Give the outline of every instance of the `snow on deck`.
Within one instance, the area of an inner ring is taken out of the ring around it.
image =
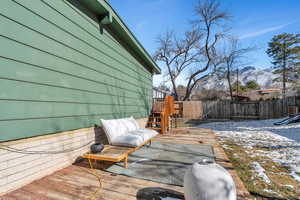
[[[300,182],[300,176],[294,172],[300,173],[300,123],[290,124],[291,125],[274,126],[273,124],[276,122],[283,120],[284,119],[273,119],[271,120],[241,121],[242,122],[219,122],[204,124],[199,125],[198,127],[203,128],[209,128],[214,130],[219,138],[223,140],[229,139],[234,142],[245,147],[251,151],[253,146],[272,148],[272,151],[256,151],[254,156],[257,155],[261,155],[266,156],[272,159],[273,161],[285,166],[289,167],[292,171],[290,175],[296,180]],[[262,167],[254,163],[253,166],[257,172],[258,176],[261,176],[268,183],[267,177],[264,176]]]

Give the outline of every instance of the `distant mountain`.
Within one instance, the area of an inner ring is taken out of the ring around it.
[[[248,66],[246,67],[245,67],[239,71],[242,73],[243,73],[250,70],[256,70],[256,68],[252,66]]]
[[[273,80],[279,76],[278,74],[274,74],[272,73],[272,69],[269,68],[265,69],[259,69],[255,67],[251,66],[249,66],[244,68],[239,71],[239,81],[243,84],[245,85],[248,81],[254,80],[258,83],[261,88],[267,89],[268,88],[279,87],[282,85],[278,82],[273,83]],[[222,79],[222,80],[218,79],[218,77],[214,75],[212,75],[203,80],[198,83],[197,88],[213,89],[220,90],[227,90],[228,88],[228,84],[226,79]],[[237,78],[235,73],[232,78],[232,83],[236,82]]]

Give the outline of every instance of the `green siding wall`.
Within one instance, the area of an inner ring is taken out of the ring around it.
[[[67,1],[61,0],[1,0],[0,13],[0,107],[0,141],[4,141],[17,139],[93,126],[94,124],[98,124],[101,118],[109,119],[130,116],[138,118],[146,117],[151,106],[152,84],[152,74],[143,66],[114,38],[105,30],[100,34],[99,25]]]

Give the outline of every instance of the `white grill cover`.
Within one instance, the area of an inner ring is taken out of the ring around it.
[[[200,163],[194,163],[187,171],[184,178],[184,191],[186,200],[236,200],[236,190],[234,182],[231,176],[224,168],[219,165],[214,163],[210,164]]]

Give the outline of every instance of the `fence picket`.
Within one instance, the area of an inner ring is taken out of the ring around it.
[[[300,109],[300,97],[288,97],[284,100],[281,99],[264,101],[254,102],[232,102],[228,100],[216,101],[205,101],[202,103],[203,111],[203,116],[212,119],[265,119],[278,118],[287,116],[288,112],[288,106],[298,106]]]

